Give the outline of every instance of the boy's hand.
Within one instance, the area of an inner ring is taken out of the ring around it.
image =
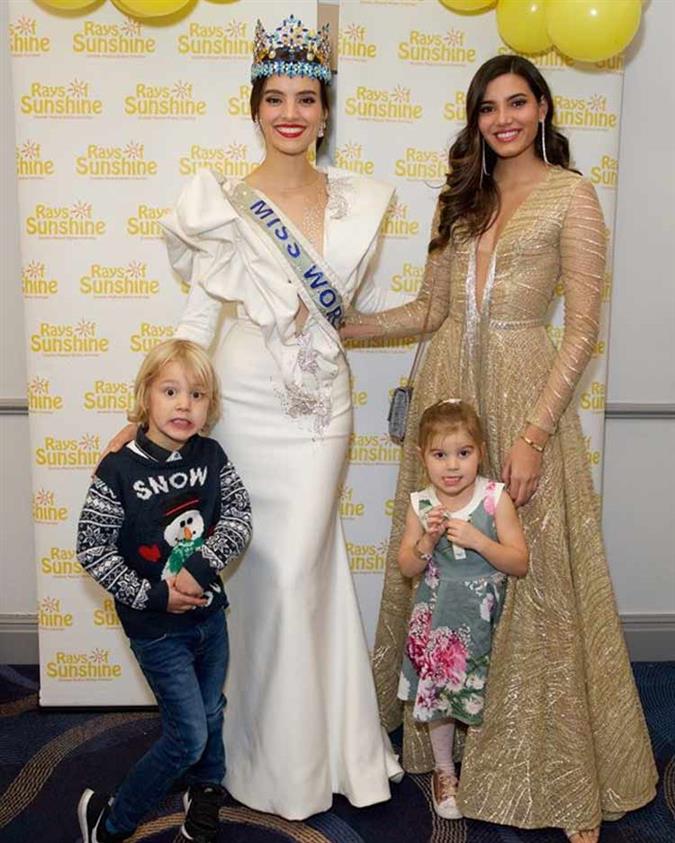
[[[186,568],[182,568],[175,579],[175,588],[183,594],[195,597],[201,597],[204,591],[200,584],[195,579]]]
[[[481,532],[469,522],[459,519],[452,518],[446,522],[446,534],[449,541],[463,548],[469,548],[479,551],[479,546],[484,538],[484,534]]]
[[[196,597],[184,594],[176,589],[175,585],[176,577],[167,578],[168,593],[167,612],[174,613],[183,613],[199,606],[206,606],[207,602],[206,598]]]

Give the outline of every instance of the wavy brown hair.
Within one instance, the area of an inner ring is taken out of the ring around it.
[[[481,178],[482,164],[482,140],[478,125],[480,110],[488,84],[496,78],[505,74],[515,74],[525,80],[537,102],[545,101],[548,107],[543,128],[548,162],[569,169],[570,157],[568,139],[553,126],[554,105],[550,89],[545,79],[533,63],[518,55],[502,55],[491,58],[480,67],[472,79],[467,94],[467,123],[449,150],[449,169],[445,188],[440,195],[441,211],[438,233],[429,243],[429,251],[445,247],[450,238],[466,239],[478,236],[485,232],[499,211],[500,205],[499,191],[491,175]],[[487,171],[491,174],[497,161],[497,155],[486,142],[485,147]],[[543,160],[542,135],[539,131],[535,143],[535,154]]]

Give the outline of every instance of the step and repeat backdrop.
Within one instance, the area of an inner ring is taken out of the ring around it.
[[[269,29],[291,11],[311,27],[317,23],[317,2],[296,0],[290,5],[253,0],[222,4],[199,1],[184,18],[163,26],[147,25],[124,15],[109,1],[85,15],[57,15],[32,0],[9,0],[9,34],[16,119],[16,162],[21,234],[22,278],[25,311],[39,625],[42,706],[137,705],[152,699],[127,647],[111,599],[81,570],[74,553],[76,523],[90,476],[105,443],[124,424],[131,401],[133,379],[145,352],[172,334],[187,292],[169,269],[158,222],[175,201],[183,184],[203,166],[234,177],[245,177],[263,157],[248,108],[251,40],[258,16]],[[395,184],[397,194],[384,223],[374,279],[400,303],[414,296],[421,280],[433,207],[444,178],[447,148],[465,119],[465,91],[476,68],[493,54],[510,51],[498,38],[494,12],[472,17],[451,13],[435,0],[349,0],[340,5],[338,60],[329,148],[334,165]],[[369,640],[375,627],[400,449],[385,436],[389,392],[408,373],[412,343],[389,340],[351,349],[355,427],[340,505],[350,558]],[[553,51],[535,58],[553,88],[560,127],[570,136],[576,166],[595,182],[610,230],[613,225],[623,65],[620,58],[582,69]],[[592,362],[577,397],[597,488],[601,475],[611,268],[605,282],[603,327]],[[548,328],[553,343],[561,342],[562,306],[558,303]]]

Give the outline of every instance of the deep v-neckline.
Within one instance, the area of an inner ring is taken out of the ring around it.
[[[536,194],[548,181],[553,171],[554,167],[548,167],[544,177],[534,185],[523,199],[514,209],[502,226],[494,242],[487,265],[487,269],[482,287],[479,287],[478,278],[478,248],[482,235],[476,238],[473,245],[474,283],[473,295],[475,308],[479,315],[482,313],[486,295],[491,277],[496,267],[496,260],[499,247],[506,233],[518,216]]]

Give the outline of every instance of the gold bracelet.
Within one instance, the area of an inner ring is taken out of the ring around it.
[[[526,434],[521,434],[520,437],[525,443],[536,451],[540,454],[544,452],[545,446],[541,444],[537,443],[530,438],[525,435]]]

